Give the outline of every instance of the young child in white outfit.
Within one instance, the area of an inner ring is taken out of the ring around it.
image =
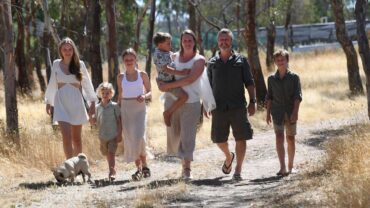
[[[111,83],[103,82],[98,87],[96,91],[97,97],[101,98],[101,102],[96,105],[96,114],[91,121],[93,124],[97,124],[99,130],[100,150],[102,154],[106,156],[109,168],[109,180],[114,181],[116,176],[115,161],[115,155],[117,148],[117,143],[122,142],[122,133],[121,116],[120,109],[119,105],[115,102],[111,101],[111,99],[114,95],[115,91]]]
[[[190,69],[183,70],[178,72],[173,66],[173,62],[172,57],[173,53],[171,51],[171,42],[172,38],[169,33],[158,32],[154,35],[153,40],[156,46],[153,57],[153,60],[156,67],[158,73],[157,80],[165,82],[171,82],[175,81],[174,75],[187,75],[190,73]],[[169,91],[173,95],[177,98],[177,99],[170,108],[163,113],[164,120],[166,125],[169,126],[171,125],[171,118],[172,114],[184,104],[188,100],[188,95],[183,89],[179,87],[180,88],[175,88]]]

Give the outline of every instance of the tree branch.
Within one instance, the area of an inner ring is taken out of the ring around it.
[[[221,27],[211,21],[202,15],[202,14],[198,7],[198,4],[192,0],[188,0],[189,3],[193,5],[199,15],[204,21],[218,30],[218,31],[221,30]]]

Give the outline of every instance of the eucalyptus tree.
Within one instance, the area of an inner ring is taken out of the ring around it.
[[[366,11],[368,4],[367,0],[357,0],[355,6],[355,12],[357,28],[357,33],[359,49],[359,53],[362,61],[363,69],[365,73],[366,77],[367,102],[368,110],[368,116],[370,120],[370,52],[368,39],[366,33]]]
[[[256,33],[256,0],[246,0],[246,12],[247,10],[246,20],[247,24],[245,26],[245,36],[248,54],[248,58],[251,69],[255,82],[256,88],[256,92],[257,104],[259,108],[263,107],[265,98],[267,91],[262,70],[259,59],[257,40]]]
[[[352,95],[363,94],[363,88],[362,83],[359,72],[359,67],[358,63],[357,54],[351,40],[348,35],[345,24],[344,14],[343,9],[344,5],[342,0],[332,0],[332,7],[335,19],[335,23],[336,33],[337,39],[341,46],[346,56],[347,62],[347,67],[349,86],[350,91]]]
[[[16,94],[15,77],[15,64],[14,60],[13,35],[13,27],[11,7],[11,0],[2,0],[0,3],[0,19],[1,25],[3,29],[0,30],[3,34],[3,42],[1,45],[3,49],[4,55],[4,81],[5,97],[6,119],[6,129],[7,133],[13,135],[17,138],[19,136],[18,123],[18,114]]]

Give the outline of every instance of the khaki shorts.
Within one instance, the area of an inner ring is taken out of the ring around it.
[[[117,143],[115,139],[110,139],[112,140],[100,140],[100,149],[101,153],[105,156],[109,153],[116,153],[117,147]]]
[[[296,135],[297,123],[291,123],[288,114],[285,114],[284,117],[283,123],[280,125],[273,123],[274,128],[275,132],[284,132],[284,127],[286,130],[286,135],[289,136],[294,136]]]
[[[176,88],[172,88],[169,92],[175,96],[175,97],[179,97],[180,94],[185,93],[185,92],[182,88],[178,87]]]

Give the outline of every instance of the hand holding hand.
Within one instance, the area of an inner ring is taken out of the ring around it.
[[[145,94],[143,94],[138,96],[137,96],[136,100],[140,103],[144,101],[145,101]]]

